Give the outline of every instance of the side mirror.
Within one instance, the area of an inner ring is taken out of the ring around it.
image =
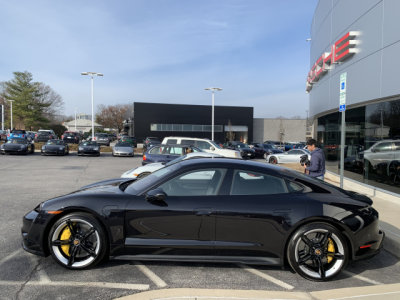
[[[167,196],[163,190],[158,188],[157,189],[151,190],[145,195],[145,199],[150,203],[159,206],[168,206],[168,205],[165,201],[166,196]]]
[[[215,147],[211,146],[210,149],[211,151],[215,151]]]
[[[372,152],[374,153],[377,152],[375,148],[372,148],[371,151]]]

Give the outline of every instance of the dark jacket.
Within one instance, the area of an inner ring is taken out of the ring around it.
[[[316,177],[323,176],[325,173],[325,157],[322,149],[318,148],[315,149],[315,150],[311,152],[311,162],[310,166],[306,168],[309,172],[310,177]]]

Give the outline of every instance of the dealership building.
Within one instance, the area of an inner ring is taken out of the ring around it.
[[[307,77],[306,90],[309,94],[310,104],[310,115],[314,120],[314,135],[323,148],[327,159],[327,169],[338,174],[338,162],[340,157],[341,113],[338,109],[345,110],[345,145],[345,176],[400,195],[400,60],[396,58],[400,51],[400,1],[378,0],[355,0],[351,1],[329,0],[320,0],[314,14],[311,27],[310,70]]]

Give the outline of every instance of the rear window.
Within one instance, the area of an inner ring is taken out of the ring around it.
[[[26,134],[25,130],[13,130],[12,133],[15,134]]]
[[[181,142],[181,144],[189,145],[193,145],[194,147],[195,143],[195,140],[182,139]]]

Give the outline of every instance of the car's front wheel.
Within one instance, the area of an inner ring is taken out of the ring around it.
[[[310,223],[299,228],[290,239],[287,249],[287,256],[289,263],[293,270],[303,277],[313,281],[326,281],[331,279],[339,273],[345,266],[348,260],[348,249],[346,241],[340,231],[328,224],[324,223]]]
[[[277,158],[273,156],[274,157],[270,157],[269,159],[269,163],[273,164],[277,164],[278,162]]]
[[[92,215],[84,213],[72,213],[63,217],[52,226],[48,238],[48,243],[51,255],[57,262],[64,267],[71,269],[82,269],[92,267],[101,261],[104,257],[107,249],[105,232],[99,223]]]

